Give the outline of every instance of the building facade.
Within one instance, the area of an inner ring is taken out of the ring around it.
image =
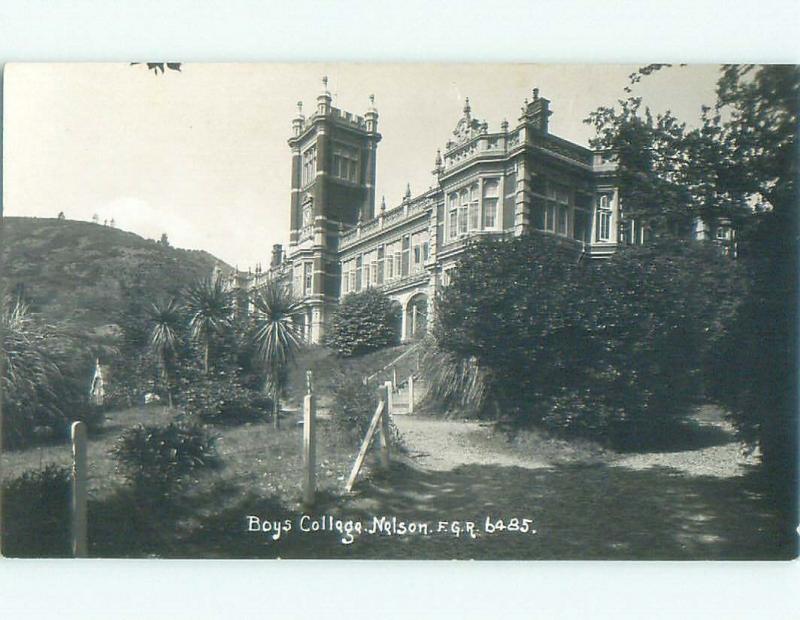
[[[549,133],[550,102],[533,89],[531,98],[525,100],[516,123],[503,122],[497,132],[473,115],[468,98],[448,142],[434,156],[432,188],[413,196],[409,187],[400,203],[388,207],[383,199],[377,208],[375,189],[379,116],[371,97],[368,111],[361,117],[333,107],[326,79],[313,112],[306,118],[299,103],[289,142],[292,157],[291,214],[288,251],[275,245],[269,269],[234,274],[235,287],[245,293],[274,277],[290,281],[294,295],[303,300],[302,328],[310,342],[322,342],[330,318],[342,296],[371,287],[381,289],[401,307],[403,341],[425,334],[437,288],[446,284],[469,240],[477,237],[519,235],[534,229],[556,236],[591,258],[613,254],[621,237],[619,197],[615,182],[615,166],[606,153],[593,151]],[[625,240],[641,243],[646,231],[629,222],[624,231]]]

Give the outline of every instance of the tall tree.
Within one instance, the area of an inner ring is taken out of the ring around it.
[[[231,328],[233,317],[233,298],[231,292],[225,289],[221,274],[217,273],[213,276],[196,281],[189,289],[186,294],[186,307],[189,317],[190,338],[201,348],[204,373],[208,375],[214,346],[225,334]]]
[[[182,314],[176,300],[172,298],[164,302],[151,304],[148,314],[150,329],[148,344],[149,351],[156,361],[160,381],[167,393],[169,405],[172,406],[172,395],[170,379],[170,372],[174,363],[180,330],[182,325]]]
[[[654,117],[632,93],[635,83],[662,66],[651,66],[632,74],[627,98],[617,102],[617,106],[600,108],[586,120],[598,130],[593,146],[615,150],[618,161],[620,190],[624,214],[652,216],[657,224],[677,217],[699,217],[711,223],[726,215],[738,224],[739,257],[751,276],[749,291],[735,315],[727,323],[727,338],[719,345],[717,360],[708,376],[712,394],[730,410],[731,419],[743,437],[761,448],[763,470],[784,494],[797,488],[797,429],[796,418],[798,254],[798,137],[800,98],[800,67],[792,65],[726,65],[721,68],[715,104],[703,108],[699,126],[691,130],[667,114]]]
[[[254,345],[257,358],[265,371],[265,387],[273,401],[273,422],[275,429],[279,428],[279,399],[287,379],[288,366],[294,359],[302,343],[302,335],[294,320],[300,309],[299,302],[294,299],[289,289],[276,280],[271,280],[251,297],[254,310],[254,324],[251,338]]]
[[[731,163],[732,173],[725,179],[725,186],[748,197],[756,209],[752,224],[740,238],[741,258],[751,272],[752,292],[729,327],[730,335],[727,346],[720,350],[719,365],[714,373],[717,396],[730,409],[733,422],[745,438],[758,443],[766,470],[778,491],[791,494],[797,486],[797,372],[798,232],[797,213],[800,202],[798,194],[798,128],[800,124],[800,67],[783,65],[730,65],[723,67],[717,88],[718,100],[714,110],[725,120],[721,123],[719,150]]]

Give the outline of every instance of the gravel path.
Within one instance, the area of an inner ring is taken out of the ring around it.
[[[546,461],[508,451],[501,451],[476,443],[475,435],[482,432],[488,433],[488,429],[473,421],[457,421],[406,415],[392,417],[402,435],[410,456],[419,466],[432,471],[447,471],[462,465],[490,465],[513,466],[531,469],[535,469],[549,466]]]
[[[505,448],[496,441],[481,441],[482,437],[490,437],[492,431],[475,421],[457,421],[418,416],[397,415],[394,420],[408,448],[410,457],[418,466],[431,471],[448,471],[463,465],[488,465],[513,466],[529,469],[538,469],[551,466],[555,463],[544,456],[536,457],[536,446],[528,446],[525,451],[510,447]],[[670,451],[623,455],[609,452],[600,460],[608,465],[636,470],[644,470],[656,467],[672,468],[681,473],[692,476],[709,476],[717,478],[728,478],[743,475],[750,466],[758,463],[758,453],[747,453],[741,443],[734,439],[731,426],[722,420],[701,423],[710,428],[714,427],[730,435],[730,440],[721,444],[681,451]]]

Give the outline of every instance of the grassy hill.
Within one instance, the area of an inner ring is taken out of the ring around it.
[[[113,334],[125,308],[132,300],[155,299],[175,294],[196,278],[209,275],[218,259],[203,251],[191,251],[167,247],[132,233],[96,224],[78,221],[37,218],[4,217],[0,253],[0,286],[12,292],[21,291],[33,310],[53,321],[64,321],[98,336]],[[223,271],[230,270],[229,266],[219,263]]]

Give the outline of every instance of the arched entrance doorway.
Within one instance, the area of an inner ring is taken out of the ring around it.
[[[396,337],[396,343],[399,343],[403,336],[403,307],[399,301],[393,300],[391,304],[392,312],[392,318],[394,322],[393,326]]]
[[[409,340],[422,338],[427,332],[428,300],[427,294],[422,293],[418,293],[410,298],[406,306],[406,329],[405,338]]]

